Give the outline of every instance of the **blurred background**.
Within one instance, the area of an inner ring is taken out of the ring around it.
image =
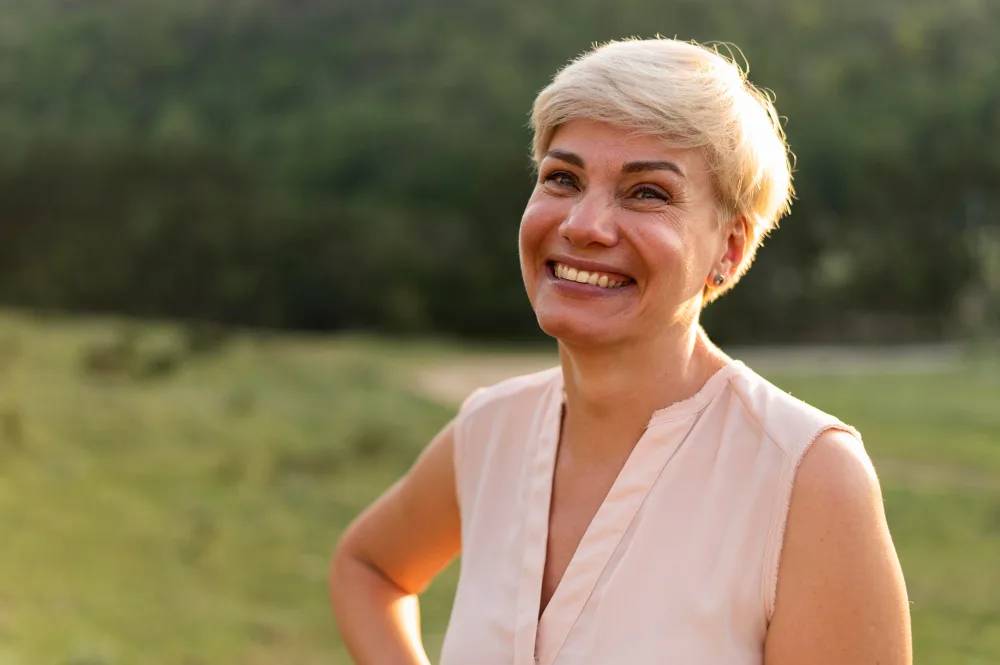
[[[916,662],[930,665],[1000,663],[1000,3],[991,0],[631,0],[554,3],[459,0],[2,0],[0,21],[0,665],[348,663],[327,603],[328,558],[347,521],[399,476],[472,388],[555,363],[554,348],[537,330],[519,278],[515,232],[530,188],[528,109],[557,68],[598,40],[659,34],[740,45],[754,82],[773,91],[797,160],[797,202],[739,287],[706,311],[704,324],[715,340],[780,386],[860,428],[879,472],[912,603]],[[439,650],[458,568],[454,565],[423,598],[424,630],[431,655]]]

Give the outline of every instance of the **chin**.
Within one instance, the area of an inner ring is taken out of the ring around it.
[[[577,314],[540,312],[536,312],[536,319],[542,331],[548,335],[562,342],[573,345],[589,346],[613,343],[622,337],[620,322],[606,319],[598,320],[592,320],[588,317],[582,317]]]

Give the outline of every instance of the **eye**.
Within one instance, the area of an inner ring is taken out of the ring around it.
[[[551,183],[559,187],[568,188],[578,188],[577,178],[572,174],[565,171],[555,171],[545,176],[544,181],[547,183]]]
[[[633,199],[654,201],[656,200],[663,201],[669,201],[671,196],[659,188],[649,185],[640,185],[630,191],[630,195]]]

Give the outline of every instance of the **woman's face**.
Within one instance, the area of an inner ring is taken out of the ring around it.
[[[633,135],[608,124],[576,119],[558,128],[540,165],[538,181],[523,214],[519,241],[522,276],[541,329],[555,338],[578,344],[603,344],[635,341],[662,333],[668,326],[689,325],[700,310],[702,289],[720,269],[728,272],[742,253],[742,224],[723,229],[719,226],[716,200],[707,161],[700,150],[667,147],[658,137]]]

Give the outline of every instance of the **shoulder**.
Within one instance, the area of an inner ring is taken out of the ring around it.
[[[871,508],[875,503],[881,505],[882,501],[878,479],[873,464],[858,438],[847,431],[832,429],[821,433],[804,454],[797,473],[792,501],[792,509],[821,511],[829,519],[850,517],[855,510]]]
[[[888,541],[881,490],[875,469],[869,457],[856,437],[842,430],[827,430],[818,436],[805,452],[795,474],[788,514],[786,532],[778,583],[780,588],[783,574],[795,564],[789,557],[805,557],[806,561],[831,554],[827,547],[835,544],[835,555],[829,561],[829,565],[841,568],[855,566],[872,548],[884,549]]]
[[[548,390],[561,386],[562,375],[560,366],[541,371],[512,377],[489,386],[478,388],[468,395],[461,406],[460,415],[466,417],[492,407],[496,408],[511,407],[517,404],[536,402]]]
[[[783,556],[782,568],[779,572],[779,588],[785,567],[794,568],[792,557],[803,557],[807,561],[820,557],[828,557],[827,563],[830,567],[846,574],[848,569],[863,563],[866,557],[886,554],[891,545],[885,517],[880,484],[873,464],[856,437],[844,431],[830,430],[821,434],[805,453],[796,474],[790,504]],[[836,545],[833,551],[828,550],[829,545]]]
[[[844,431],[830,430],[820,434],[804,454],[795,477],[781,554],[773,619],[768,634],[767,665],[802,662],[837,663],[843,662],[900,664],[909,663],[909,614],[902,574],[886,521],[879,482],[871,461],[856,437]],[[825,654],[818,662],[812,655]]]
[[[729,382],[737,403],[747,419],[778,447],[783,455],[791,459],[794,466],[803,452],[823,432],[833,427],[849,431],[860,441],[860,435],[852,428],[846,425],[834,416],[788,393],[744,366]]]

